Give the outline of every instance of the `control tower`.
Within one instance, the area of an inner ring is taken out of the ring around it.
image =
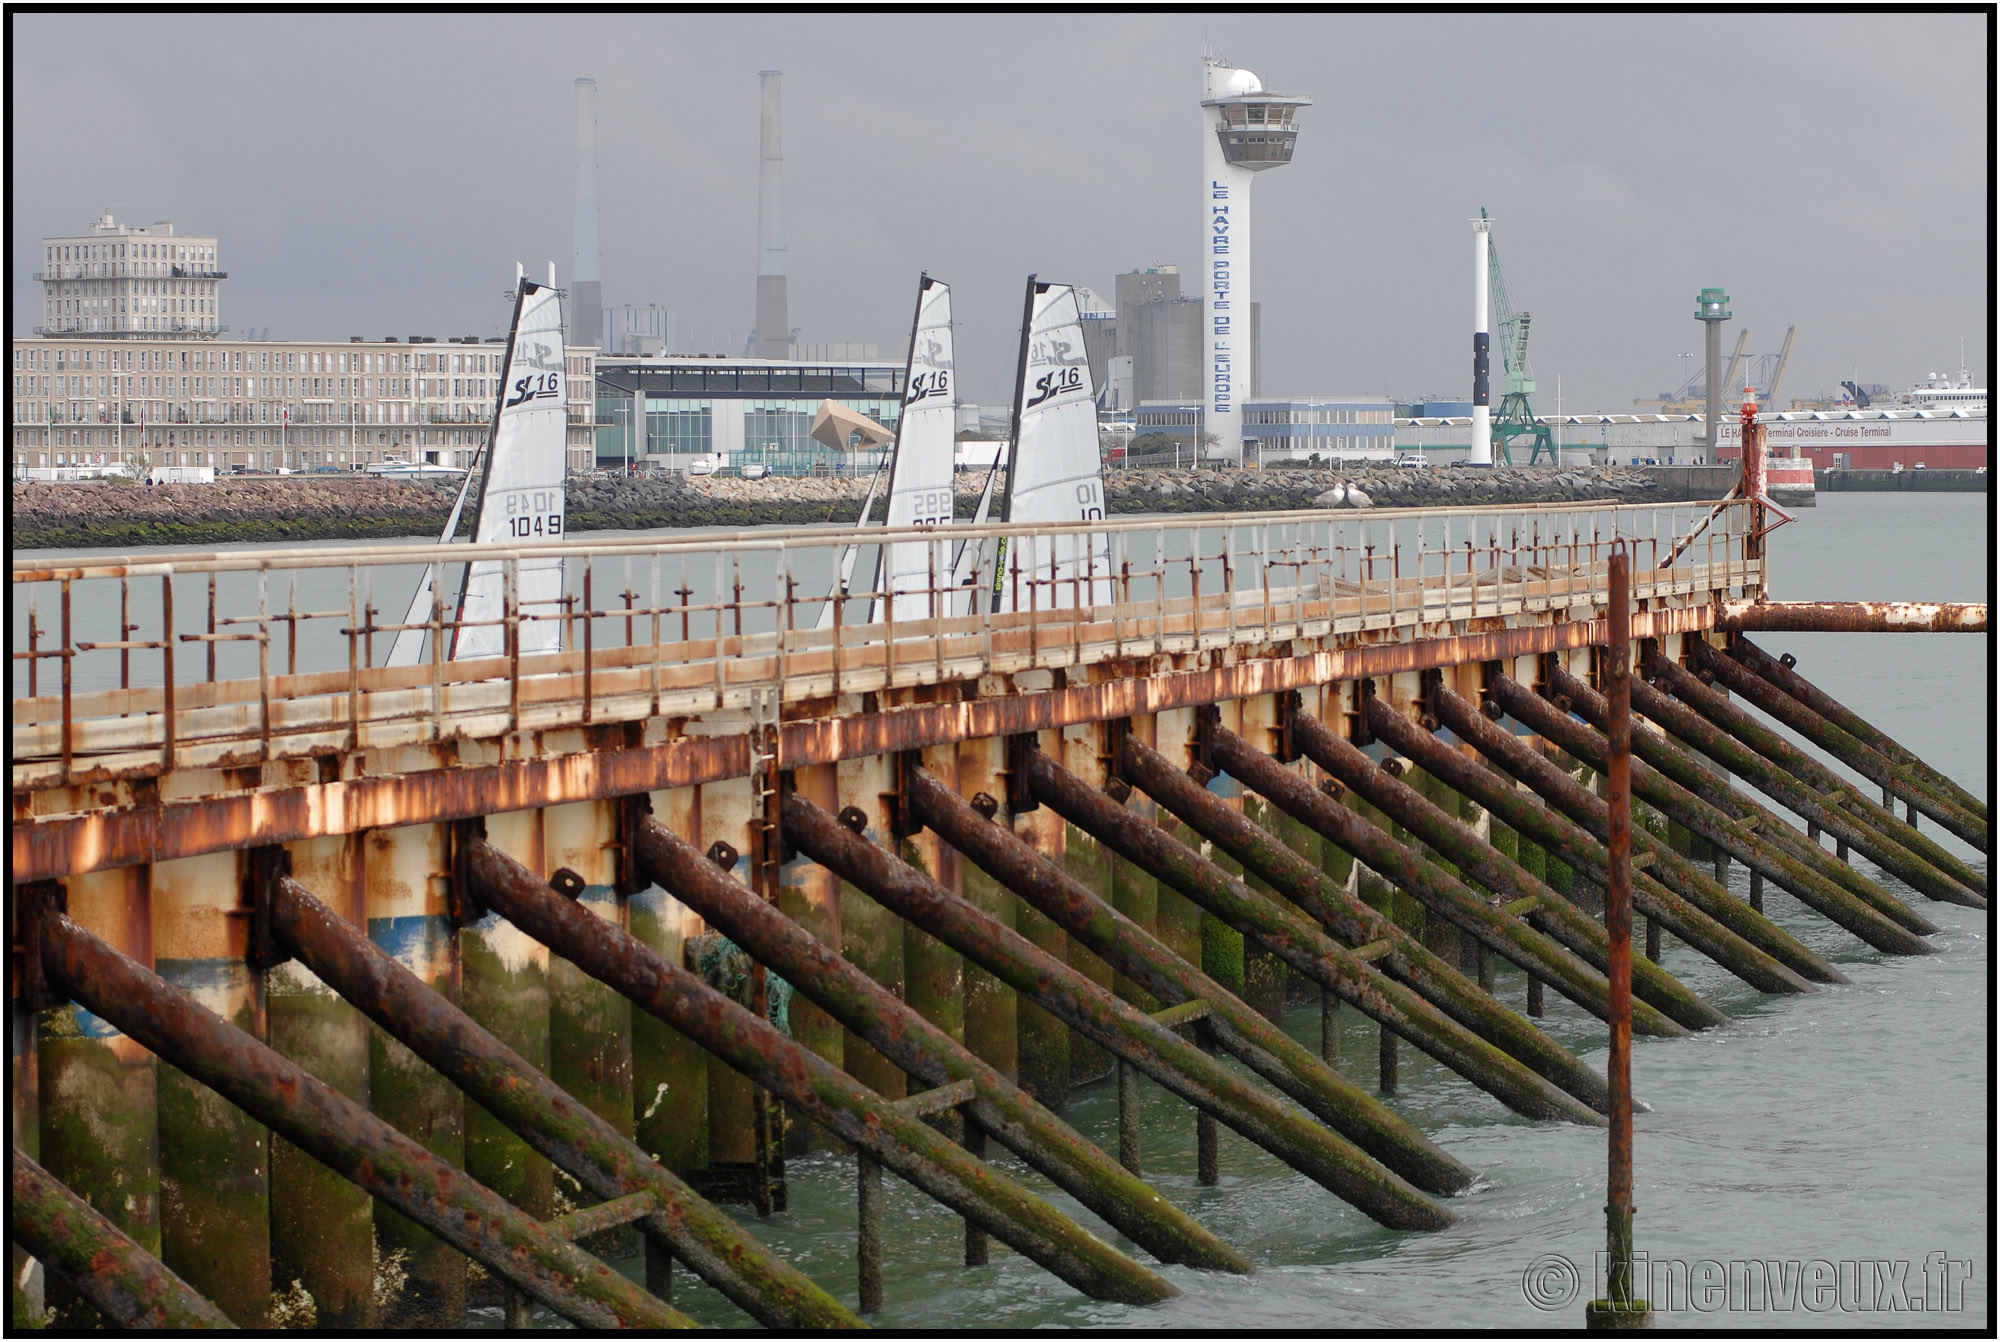
[[[1713,464],[1716,460],[1723,401],[1720,324],[1733,316],[1728,307],[1729,296],[1722,288],[1704,288],[1698,293],[1695,317],[1705,325],[1706,395],[1706,421],[1702,441],[1707,461]]]
[[[1306,95],[1267,92],[1256,75],[1205,53],[1203,59],[1204,169],[1200,284],[1204,287],[1203,396],[1205,431],[1214,436],[1213,457],[1240,465],[1243,459],[1242,406],[1251,393],[1251,183],[1256,173],[1291,162],[1296,136],[1294,113],[1312,102]]]

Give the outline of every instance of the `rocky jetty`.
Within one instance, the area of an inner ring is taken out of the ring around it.
[[[179,546],[435,535],[448,514],[457,482],[415,482],[351,476],[225,478],[211,485],[142,485],[112,481],[54,484],[14,483],[10,506],[14,548]],[[1383,467],[1228,471],[1113,470],[1105,478],[1107,505],[1112,514],[1166,514],[1346,507],[1470,506],[1607,500],[1645,502],[1686,496],[1641,467],[1402,469]],[[665,473],[650,476],[580,475],[568,482],[568,518],[573,531],[844,523],[855,520],[869,483],[865,478],[689,478]],[[957,477],[958,516],[970,518],[986,475],[973,471]]]
[[[1113,513],[1165,513],[1276,510],[1339,507],[1412,507],[1469,506],[1609,500],[1627,502],[1654,501],[1656,485],[1644,467],[1524,467],[1400,469],[1384,465],[1359,468],[1298,470],[1192,471],[1154,470],[1109,473],[1106,477],[1107,500]]]

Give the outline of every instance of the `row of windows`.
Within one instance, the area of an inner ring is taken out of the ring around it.
[[[121,291],[145,293],[214,294],[217,288],[217,280],[126,280],[76,279],[72,280],[52,280],[46,283],[49,292],[56,294],[79,293],[116,293]]]
[[[645,403],[644,445],[634,454],[630,429],[631,399],[606,396],[598,399],[598,456],[605,461],[640,454],[705,455],[717,450],[716,413],[740,413],[743,423],[742,450],[747,460],[764,462],[780,472],[799,469],[818,459],[831,459],[838,454],[810,436],[819,405],[807,400],[719,401],[688,399],[648,399]],[[852,408],[893,429],[901,413],[899,400],[865,399],[850,403]]]
[[[1219,108],[1223,125],[1232,128],[1240,128],[1247,125],[1269,125],[1288,126],[1292,124],[1296,106],[1289,103],[1250,102],[1246,103],[1224,103]]]
[[[13,414],[16,423],[63,422],[137,423],[198,422],[256,422],[469,423],[484,422],[488,408],[465,405],[414,405],[404,402],[316,402],[294,403],[268,401],[236,403],[197,402],[193,404],[143,400],[114,405],[81,400],[77,401],[14,401]]]
[[[1245,410],[1244,423],[1259,425],[1315,424],[1363,424],[1372,423],[1387,424],[1393,422],[1392,408],[1355,410],[1318,407],[1307,409],[1283,409]]]
[[[15,370],[119,370],[165,370],[230,372],[407,373],[413,371],[411,354],[356,351],[184,350],[16,346],[13,352]],[[499,372],[499,355],[450,355],[451,371]],[[418,371],[442,370],[447,357],[443,352],[418,356]]]
[[[1303,445],[1326,443],[1376,445],[1393,443],[1394,434],[1366,435],[1332,434],[1300,428],[1287,430],[1282,428],[1275,431],[1268,430],[1257,434],[1246,434],[1246,439],[1280,445],[1296,442]]]
[[[188,243],[128,242],[78,244],[49,244],[45,246],[45,262],[52,263],[63,261],[105,261],[133,259],[179,261],[215,261],[217,248],[213,245],[200,245]]]
[[[410,397],[410,380],[397,378],[159,377],[66,374],[57,376],[17,375],[13,382],[16,395],[145,397],[182,396],[272,398],[307,397],[317,399],[360,397]],[[451,396],[489,396],[489,382],[483,379],[451,379]],[[418,395],[443,398],[444,379],[422,379]]]
[[[685,367],[635,369],[615,366],[603,370],[611,381],[631,387],[634,376],[649,397],[681,392],[699,395],[705,393],[773,392],[803,395],[840,396],[897,394],[902,390],[903,368],[783,367],[721,365],[713,368]]]

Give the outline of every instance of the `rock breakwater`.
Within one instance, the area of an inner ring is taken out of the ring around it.
[[[11,501],[12,544],[17,548],[102,548],[436,535],[448,514],[456,483],[327,476],[220,480],[211,485],[141,485],[111,481],[53,484],[14,482]],[[1374,507],[1471,506],[1606,500],[1644,502],[1683,497],[1639,467],[1597,467],[1398,470],[1387,466],[1339,470],[1111,471],[1105,481],[1107,507],[1114,515],[1310,509],[1330,492],[1361,492]],[[853,522],[869,486],[866,478],[695,478],[664,474],[651,476],[579,475],[568,484],[568,514],[571,530],[634,530],[708,526],[809,525]],[[957,480],[957,515],[970,518],[986,475],[969,471]]]

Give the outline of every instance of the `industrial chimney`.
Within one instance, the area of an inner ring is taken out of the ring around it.
[[[568,345],[603,347],[603,311],[599,257],[595,102],[596,86],[594,78],[576,78],[575,189]]]
[[[772,359],[789,359],[790,345],[786,271],[786,246],[783,232],[781,186],[782,150],[780,116],[780,71],[760,71],[762,109],[759,199],[759,246],[755,318],[757,357]]]

